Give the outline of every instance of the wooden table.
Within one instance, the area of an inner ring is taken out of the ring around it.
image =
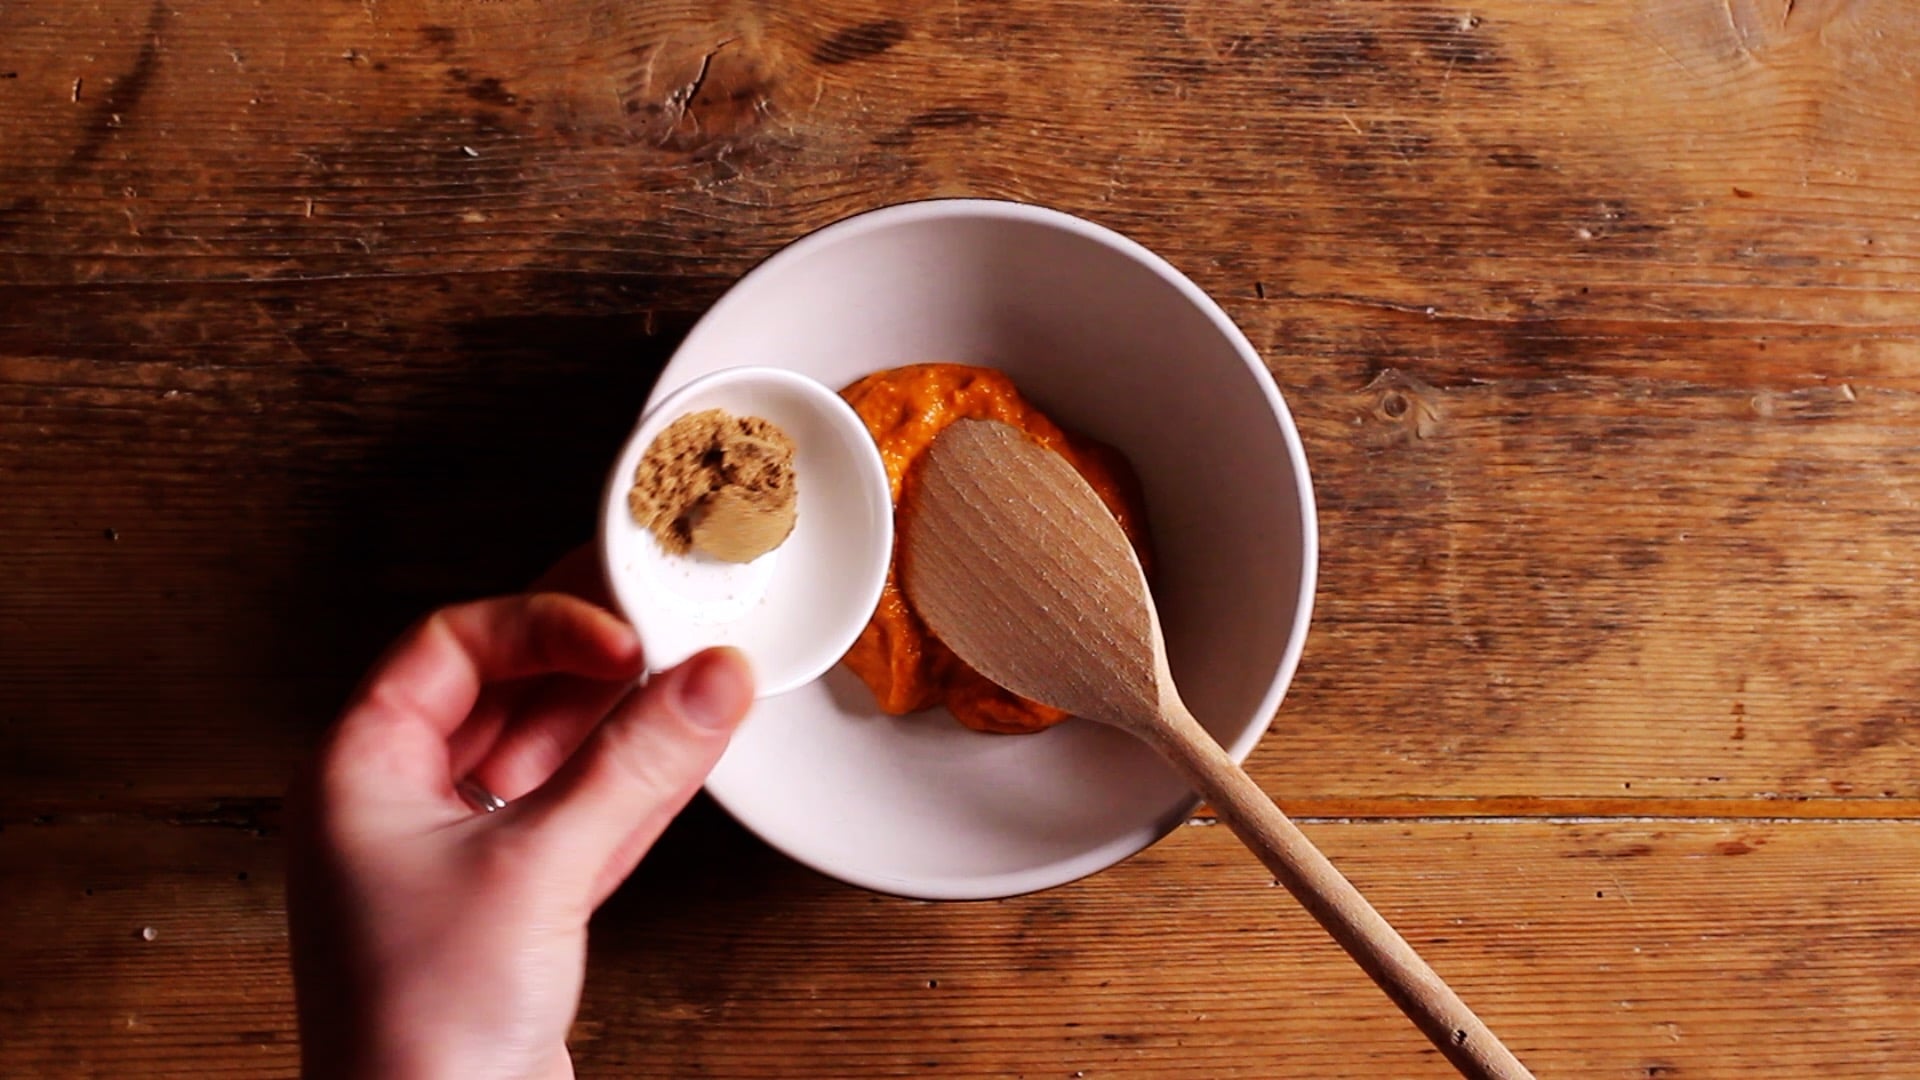
[[[1302,426],[1319,493],[1324,557],[1316,620],[1298,680],[1251,770],[1543,1077],[1920,1075],[1920,156],[1920,11],[1901,0],[1640,0],[1632,3],[856,2],[21,0],[0,7],[0,1076],[294,1075],[296,1055],[281,906],[278,795],[288,771],[384,638],[432,603],[514,587],[587,531],[600,474],[678,336],[735,277],[785,241],[857,210],[899,200],[970,193],[1047,203],[1120,228],[1160,251],[1220,300],[1263,352]],[[1445,1075],[1435,1054],[1225,833],[1203,817],[1124,865],[1080,883],[1008,902],[932,905],[873,895],[806,873],[699,805],[598,920],[575,1052],[583,1076],[1411,1077]]]

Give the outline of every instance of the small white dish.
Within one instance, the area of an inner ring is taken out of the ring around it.
[[[780,694],[813,681],[839,661],[871,617],[883,585],[893,541],[888,479],[874,442],[857,414],[833,391],[804,375],[780,368],[741,366],[718,370],[678,387],[646,412],[612,469],[603,497],[599,535],[603,564],[616,606],[638,631],[650,671],[666,670],[709,646],[730,646],[741,650],[753,667],[760,696]],[[778,548],[746,564],[727,563],[696,553],[672,555],[630,514],[628,496],[638,465],[655,438],[677,418],[710,409],[768,420],[794,441],[797,508],[793,531]]]

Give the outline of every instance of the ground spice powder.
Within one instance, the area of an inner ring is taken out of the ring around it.
[[[691,413],[674,420],[646,449],[627,498],[634,521],[651,531],[666,551],[680,556],[696,551],[727,562],[748,562],[778,547],[791,533],[798,515],[793,442],[780,428],[760,417],[738,417],[717,409]]]

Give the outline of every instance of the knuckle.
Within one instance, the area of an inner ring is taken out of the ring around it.
[[[312,796],[321,807],[344,805],[357,794],[362,778],[377,752],[377,747],[368,745],[372,740],[348,737],[335,737],[324,747],[311,767],[310,780]]]

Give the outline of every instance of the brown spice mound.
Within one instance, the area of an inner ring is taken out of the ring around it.
[[[797,516],[793,441],[773,423],[758,417],[736,417],[716,408],[680,417],[658,435],[643,456],[629,494],[629,508],[636,522],[649,529],[668,552],[681,555],[695,549],[723,561],[747,562],[779,546],[790,534]]]

